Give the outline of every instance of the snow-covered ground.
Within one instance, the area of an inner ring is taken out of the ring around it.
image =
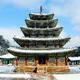
[[[58,80],[80,80],[80,74],[54,74],[53,76]]]
[[[31,77],[31,75],[26,73],[20,74],[16,73],[18,74],[0,74],[0,78],[26,78],[26,79]]]
[[[0,73],[7,73],[14,72],[15,66],[10,65],[6,65],[4,66],[0,66]]]
[[[57,80],[80,80],[80,74],[53,74],[53,75],[56,79]],[[31,78],[31,74],[24,73],[22,74],[0,74],[0,78],[25,78],[23,79]],[[46,80],[48,80],[47,78]]]
[[[54,74],[53,76],[58,80],[80,80],[80,66],[69,66],[70,72],[66,74],[67,73],[63,74]]]
[[[70,72],[68,73],[75,73],[73,74],[80,73],[80,66],[69,66]]]
[[[10,73],[10,72],[13,72],[15,68],[14,66],[9,66],[9,65],[6,65],[6,66],[0,66],[0,78],[25,78],[26,80],[27,78],[31,78],[32,77],[32,74],[29,74],[29,73]],[[69,66],[70,69],[70,72],[69,73],[64,73],[64,74],[53,74],[53,75],[57,80],[80,80],[80,66]],[[33,75],[35,77],[35,75]],[[48,79],[45,79],[48,80]],[[47,77],[46,77],[47,78]]]

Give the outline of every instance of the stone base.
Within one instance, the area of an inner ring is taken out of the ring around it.
[[[63,72],[69,72],[70,70],[68,66],[61,66],[55,67],[57,66],[53,67],[48,67],[47,71],[48,73],[52,73]]]
[[[63,72],[69,72],[70,71],[68,66],[16,66],[15,72],[34,72],[37,67],[37,71],[36,69],[37,73],[50,73]]]

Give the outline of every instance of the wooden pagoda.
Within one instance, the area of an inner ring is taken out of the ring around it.
[[[33,72],[37,67],[37,72],[41,71],[48,72],[68,72],[69,70],[68,65],[69,67],[68,62],[68,56],[73,53],[74,53],[76,49],[70,48],[66,48],[62,47],[70,40],[70,37],[61,37],[59,36],[63,28],[64,27],[56,27],[57,23],[58,23],[58,19],[53,19],[54,14],[43,14],[42,11],[42,7],[40,7],[40,14],[36,14],[32,13],[29,14],[30,19],[25,19],[25,20],[27,27],[21,27],[21,28],[22,33],[23,31],[24,37],[16,37],[12,38],[21,46],[19,47],[12,47],[8,48],[8,53],[9,51],[12,55],[17,56],[16,65],[16,71],[25,72]]]

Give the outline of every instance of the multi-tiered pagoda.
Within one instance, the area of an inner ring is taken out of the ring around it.
[[[25,37],[16,37],[12,38],[21,46],[17,48],[18,47],[12,47],[8,48],[8,52],[9,52],[14,55],[17,56],[16,64],[17,68],[19,68],[21,72],[25,71],[26,72],[30,71],[34,71],[36,67],[38,71],[40,68],[41,70],[41,68],[45,70],[45,67],[47,72],[65,72],[69,71],[68,64],[68,56],[73,53],[76,49],[67,48],[63,48],[63,47],[70,39],[70,37],[61,37],[59,36],[63,28],[64,27],[56,27],[57,23],[58,23],[58,19],[53,19],[54,14],[43,14],[42,11],[42,7],[40,7],[40,14],[36,14],[30,13],[29,15],[30,19],[25,19],[25,20],[27,27],[21,27],[21,31],[23,32],[24,36]]]

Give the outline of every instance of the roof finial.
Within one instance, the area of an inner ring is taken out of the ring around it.
[[[42,14],[42,4],[40,7],[40,14]]]

